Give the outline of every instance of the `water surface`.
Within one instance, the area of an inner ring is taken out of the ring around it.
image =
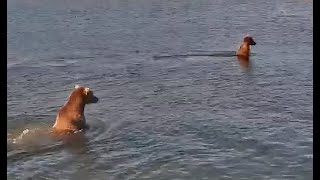
[[[152,0],[127,1],[123,0],[63,1],[9,0],[8,5],[8,79],[7,172],[7,179],[203,179],[312,179],[313,162],[313,89],[312,54],[313,22],[312,11],[313,1],[299,0],[258,1],[204,0],[195,1],[189,0],[160,1]],[[91,127],[88,131],[60,140],[54,139],[45,133],[53,124],[57,109],[63,104],[76,84],[89,86],[100,99],[99,103],[86,106],[86,120]],[[163,58],[156,60],[154,56],[173,54],[180,55],[196,52],[235,51],[245,34],[251,34],[258,45],[252,47],[253,55],[248,63],[238,61],[236,57],[202,56]]]

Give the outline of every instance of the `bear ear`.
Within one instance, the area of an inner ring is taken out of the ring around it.
[[[89,95],[88,94],[90,90],[90,88],[86,87],[84,90],[85,95]]]
[[[79,85],[75,85],[75,89],[77,89],[81,87]]]

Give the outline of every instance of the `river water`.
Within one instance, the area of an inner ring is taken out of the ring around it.
[[[7,103],[8,108],[7,129],[7,179],[13,179],[177,179],[313,179],[313,64],[313,1],[303,0],[247,1],[211,0],[131,0],[55,0],[8,0],[8,56],[7,63],[8,77],[7,88],[8,92]],[[85,114],[90,130],[56,140],[45,133],[53,125],[57,109],[63,104],[76,84],[90,87],[100,99],[99,103],[86,106]],[[251,34],[258,45],[252,47],[250,63],[241,62],[235,57],[211,56],[175,56],[157,59],[153,56],[186,54],[196,52],[235,51],[246,34]]]

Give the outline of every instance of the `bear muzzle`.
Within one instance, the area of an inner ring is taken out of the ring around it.
[[[93,96],[91,104],[92,103],[97,103],[99,100],[99,98],[95,96]]]

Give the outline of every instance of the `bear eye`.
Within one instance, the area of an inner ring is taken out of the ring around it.
[[[92,96],[94,94],[92,93],[94,92],[91,91],[87,92],[87,94],[88,95]]]

